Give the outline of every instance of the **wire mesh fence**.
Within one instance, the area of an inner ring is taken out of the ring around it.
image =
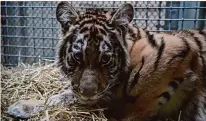
[[[8,1],[10,2],[2,1],[1,4],[1,56],[1,63],[6,66],[13,66],[17,65],[20,61],[31,64],[40,60],[46,60],[44,59],[55,60],[55,49],[58,41],[60,37],[60,25],[57,21],[55,16],[55,12],[58,2],[39,2],[29,1],[25,2],[21,1],[17,2]],[[195,28],[205,28],[206,22],[206,2],[180,2],[143,1],[131,1],[133,2],[126,1],[134,5],[135,10],[135,14],[133,22],[138,26],[146,29],[152,32],[159,32],[175,30],[179,30]],[[82,11],[88,8],[94,7],[98,8],[112,9],[116,9],[124,3],[127,2],[109,1],[80,1],[70,2],[77,10]]]

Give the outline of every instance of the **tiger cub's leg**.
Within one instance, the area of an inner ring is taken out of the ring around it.
[[[9,106],[8,110],[8,114],[13,116],[15,117],[24,118],[28,118],[46,109],[47,106],[53,106],[64,105],[68,105],[73,104],[76,100],[75,96],[74,98],[74,93],[70,90],[72,89],[67,89],[69,90],[64,90],[62,93],[51,96],[47,101],[41,100],[40,101],[29,99],[31,100],[20,100],[10,106]]]
[[[192,115],[194,114],[189,114],[187,107],[189,107],[191,102],[196,100],[196,96],[199,95],[199,90],[197,86],[197,80],[199,80],[198,76],[192,71],[191,70],[187,70],[183,78],[175,78],[168,84],[168,88],[161,94],[164,94],[160,96],[159,99],[157,111],[157,115],[158,119],[167,119],[178,120],[178,118],[183,119],[185,118],[183,117],[188,117],[188,115]],[[190,120],[186,120],[188,121],[192,121],[190,117]],[[168,94],[168,97],[165,95]],[[195,109],[190,109],[193,110]]]
[[[138,95],[134,103],[132,105],[131,103],[126,106],[126,114],[129,119],[128,119],[124,121],[136,120],[147,121],[159,119],[167,119],[171,118],[177,120],[175,119],[178,119],[179,112],[184,108],[183,104],[184,105],[188,104],[188,99],[192,98],[196,93],[195,88],[196,90],[196,82],[198,79],[197,75],[192,71],[191,70],[187,70],[183,76],[184,77],[179,78],[175,78],[171,77],[171,80],[159,96],[155,96],[154,92],[152,97],[151,99],[149,94],[142,94]],[[163,82],[164,78],[160,81]],[[154,88],[156,87],[152,87],[150,88]]]

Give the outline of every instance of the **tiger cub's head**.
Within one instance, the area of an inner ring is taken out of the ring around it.
[[[57,7],[56,14],[57,19],[60,23],[62,28],[62,32],[63,38],[60,40],[58,50],[57,56],[58,60],[58,64],[61,69],[71,82],[74,92],[79,100],[84,104],[93,104],[97,102],[101,99],[107,99],[111,93],[112,88],[123,80],[118,78],[121,72],[126,71],[129,65],[128,47],[126,40],[127,32],[127,28],[128,24],[132,21],[134,12],[131,4],[125,4],[119,8],[116,12],[107,12],[96,9],[87,10],[83,13],[78,12],[67,2],[60,2]]]

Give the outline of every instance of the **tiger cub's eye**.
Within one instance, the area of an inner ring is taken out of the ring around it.
[[[103,63],[106,63],[110,61],[110,55],[104,54],[103,53],[101,60]]]
[[[81,60],[82,56],[82,54],[79,50],[79,52],[74,53],[74,58],[77,60]]]

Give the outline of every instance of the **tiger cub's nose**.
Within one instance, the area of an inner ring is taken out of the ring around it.
[[[80,94],[83,96],[88,97],[92,97],[96,95],[98,91],[97,87],[93,85],[89,84],[91,85],[85,85],[85,86],[80,88]]]

